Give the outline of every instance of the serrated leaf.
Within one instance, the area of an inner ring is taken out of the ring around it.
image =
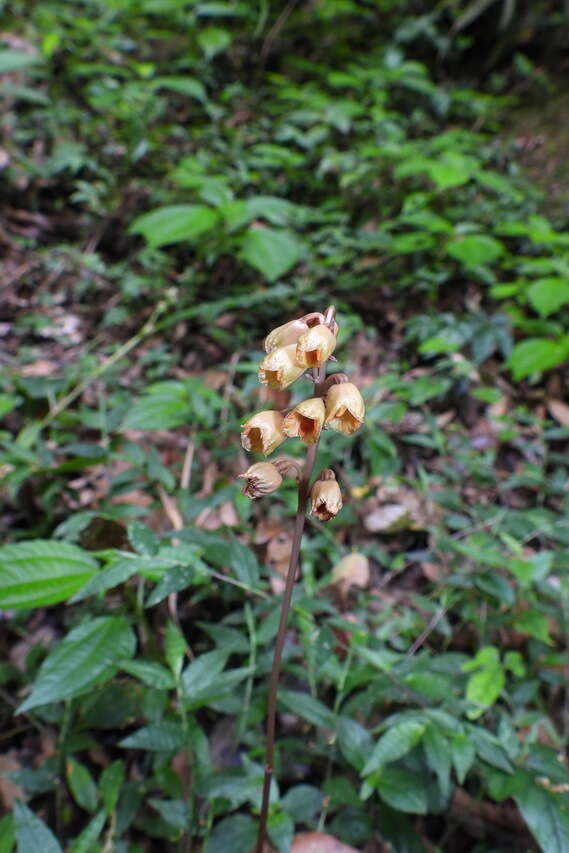
[[[386,767],[381,771],[378,779],[374,785],[383,800],[393,808],[403,812],[417,814],[426,814],[428,805],[426,781],[421,776],[400,768]]]
[[[17,842],[17,853],[31,853],[31,851],[41,851],[41,853],[63,853],[61,846],[51,831],[40,818],[36,816],[29,807],[17,799],[14,804],[15,833]]]
[[[122,662],[133,656],[136,643],[134,633],[128,622],[120,617],[100,617],[74,628],[50,653],[41,666],[31,694],[18,709],[18,713],[48,703],[72,698],[86,692],[96,685],[111,678],[118,670]]]
[[[510,369],[515,380],[523,379],[533,373],[541,372],[562,363],[567,359],[568,351],[567,346],[561,342],[544,338],[528,338],[515,345],[508,359],[507,365]]]
[[[0,608],[5,609],[29,608],[54,604],[65,600],[71,596],[95,575],[98,567],[95,558],[74,544],[44,540],[37,540],[7,545],[0,549]]]
[[[171,672],[156,661],[139,659],[124,663],[123,662],[122,669],[137,678],[148,686],[161,690],[167,690],[172,689],[175,685],[175,680]]]
[[[543,317],[547,317],[558,310],[562,306],[569,303],[569,281],[558,277],[547,277],[538,280],[531,284],[526,291],[528,299],[533,308]]]
[[[270,281],[274,281],[290,270],[300,259],[302,252],[302,247],[297,237],[290,231],[267,228],[256,228],[250,227],[247,232],[242,242],[241,257]]]
[[[374,747],[362,771],[362,775],[366,776],[378,770],[385,764],[396,760],[406,754],[421,740],[426,728],[426,724],[416,721],[406,721],[390,728],[379,740]]]
[[[372,741],[371,735],[368,730],[354,719],[347,717],[341,717],[338,722],[338,740],[341,752],[345,758],[356,770],[361,771],[370,753]]]
[[[300,716],[301,718],[318,727],[331,727],[334,725],[335,717],[333,712],[324,704],[307,693],[283,689],[279,689],[278,696],[279,704],[283,705],[290,713]]]
[[[129,233],[142,235],[150,247],[156,248],[184,241],[191,241],[211,230],[217,225],[219,217],[215,211],[204,205],[172,205],[159,208],[136,218],[129,228]]]
[[[467,236],[455,239],[447,244],[447,253],[461,262],[468,267],[472,267],[484,265],[491,263],[504,254],[504,247],[502,243],[491,237],[484,235],[467,235]]]
[[[159,752],[168,752],[181,750],[185,747],[187,739],[181,724],[174,721],[163,721],[158,723],[144,727],[123,739],[119,743],[120,747],[141,749]]]

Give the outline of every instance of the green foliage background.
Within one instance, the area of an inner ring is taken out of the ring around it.
[[[21,768],[10,774],[25,797],[0,822],[0,851],[124,851],[171,849],[249,853],[259,806],[267,677],[279,608],[252,534],[262,518],[289,518],[295,505],[292,486],[264,504],[246,502],[235,486],[239,423],[260,407],[255,374],[264,333],[292,316],[336,303],[341,327],[339,356],[358,372],[368,404],[367,426],[355,440],[325,436],[320,463],[341,466],[347,500],[341,519],[308,529],[279,706],[283,713],[270,833],[276,849],[288,853],[295,832],[322,827],[356,848],[382,837],[398,852],[569,851],[566,665],[569,608],[566,456],[569,420],[564,398],[569,337],[569,242],[565,174],[558,175],[555,205],[527,180],[518,143],[504,128],[521,101],[551,97],[555,84],[540,65],[565,51],[560,4],[332,0],[302,4],[160,0],[45,0],[40,4],[1,1],[0,74],[5,262],[0,447],[5,542],[0,549],[0,605],[3,610],[0,718]],[[372,560],[372,585],[344,602],[329,590],[333,566],[354,547]],[[500,803],[514,823],[475,832],[459,804]],[[397,527],[374,529],[365,521],[379,486],[402,512]],[[236,510],[236,525],[207,532],[194,524],[201,512],[230,502]],[[181,531],[156,522],[156,509],[171,501],[180,509]],[[44,732],[56,732],[53,754],[30,761]],[[188,442],[195,448],[188,489],[179,484]],[[213,747],[224,725],[231,731],[224,761]],[[213,489],[198,497],[207,465],[215,469]],[[20,641],[29,642],[20,667],[8,652]],[[179,627],[166,603],[179,592]]]

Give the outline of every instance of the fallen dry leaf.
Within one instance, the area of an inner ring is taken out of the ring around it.
[[[556,399],[549,399],[547,402],[547,408],[552,417],[564,426],[569,426],[569,406],[561,401]]]
[[[24,799],[24,793],[21,787],[11,780],[6,774],[17,771],[22,769],[19,762],[11,752],[5,755],[0,755],[0,805],[6,813],[11,811],[14,805],[14,799]]]
[[[345,557],[337,563],[332,572],[332,584],[338,587],[342,597],[346,597],[350,587],[355,587],[364,588],[368,585],[370,577],[369,566],[369,562],[366,556],[357,552],[353,552]]]
[[[317,832],[307,832],[295,836],[292,848],[290,853],[360,853],[357,849],[347,845],[330,835]]]

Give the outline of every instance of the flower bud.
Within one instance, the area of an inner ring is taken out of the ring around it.
[[[341,492],[334,473],[331,469],[325,469],[320,475],[313,485],[310,493],[311,507],[311,513],[315,515],[320,521],[327,521],[336,516],[342,507],[342,499]]]
[[[292,344],[297,342],[299,338],[309,327],[304,317],[290,321],[272,330],[267,336],[264,341],[264,349],[268,353],[275,349]]]
[[[260,497],[275,491],[279,488],[282,482],[281,475],[275,466],[269,462],[261,462],[253,465],[244,473],[239,475],[239,478],[244,479],[245,483],[243,489],[243,494],[250,498],[255,498]]]
[[[362,397],[356,386],[350,382],[332,385],[327,392],[325,400],[326,412],[326,418],[325,423],[333,429],[347,435],[351,435],[362,425],[365,414],[365,405]]]
[[[292,437],[299,437],[306,444],[314,444],[318,439],[324,422],[325,414],[325,405],[321,397],[315,397],[303,401],[293,408],[291,412],[284,418],[283,429],[287,436]]]
[[[283,456],[274,460],[273,463],[280,475],[284,478],[289,478],[298,480],[300,476],[302,465],[301,461],[291,456]]]
[[[320,323],[302,334],[298,340],[296,347],[296,361],[305,367],[312,368],[320,367],[332,354],[336,346],[336,337],[328,326]]]
[[[305,367],[297,363],[295,358],[296,348],[295,344],[290,344],[273,350],[265,356],[260,366],[259,373],[259,379],[260,383],[274,389],[283,389],[289,386],[304,373]]]
[[[283,429],[283,415],[277,411],[263,411],[253,416],[242,426],[241,441],[243,448],[248,451],[258,452],[267,455],[273,452],[287,437]]]

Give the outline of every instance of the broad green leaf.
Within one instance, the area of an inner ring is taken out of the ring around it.
[[[187,644],[184,637],[180,631],[172,621],[168,621],[166,628],[165,639],[165,658],[176,680],[179,678],[183,664],[184,657],[187,649]]]
[[[142,235],[150,247],[156,248],[183,241],[191,241],[214,228],[218,222],[218,214],[210,208],[203,205],[173,205],[159,208],[138,217],[130,226],[129,233]]]
[[[527,783],[521,792],[514,794],[515,801],[525,821],[544,853],[566,853],[569,849],[569,813],[567,809],[567,796],[549,790],[530,778],[528,773]]]
[[[178,75],[180,76],[165,76],[154,78],[150,85],[152,89],[156,90],[165,89],[203,101],[207,100],[206,92],[202,83],[194,77]]]
[[[73,629],[49,654],[41,666],[31,694],[18,709],[18,713],[48,703],[72,698],[86,692],[96,685],[112,677],[118,670],[123,661],[133,656],[136,643],[133,630],[127,621],[120,617],[98,617]]]
[[[352,718],[342,716],[338,722],[338,740],[341,752],[345,758],[356,770],[361,771],[370,753],[372,740],[370,732],[363,726]]]
[[[188,805],[185,800],[166,800],[155,798],[149,798],[149,804],[158,811],[163,820],[177,831],[182,831],[188,827]]]
[[[429,173],[431,178],[437,185],[439,189],[447,189],[459,186],[467,183],[476,172],[478,165],[477,161],[473,158],[459,153],[447,152],[437,161],[432,163],[429,167]]]
[[[197,40],[206,57],[210,59],[218,53],[226,49],[232,41],[232,37],[227,30],[215,27],[207,27],[198,33]]]
[[[66,776],[68,785],[74,799],[79,806],[85,810],[93,812],[97,806],[97,788],[87,768],[72,757],[69,757],[66,762]]]
[[[29,67],[41,61],[41,57],[20,50],[10,49],[2,49],[0,52],[0,74],[10,73],[16,71]]]
[[[445,798],[449,796],[450,788],[451,748],[449,743],[436,727],[428,726],[423,737],[423,744],[427,761],[430,767],[435,773],[437,777],[441,794]]]
[[[288,272],[300,259],[302,252],[302,246],[295,234],[289,231],[269,228],[256,228],[250,227],[247,232],[242,243],[241,257],[269,280],[273,281]]]
[[[257,824],[252,818],[246,815],[238,814],[223,818],[214,828],[206,844],[205,853],[242,853],[249,853],[254,848],[257,830]]]
[[[415,721],[407,721],[392,727],[381,737],[374,747],[362,771],[362,775],[366,776],[380,769],[385,764],[396,760],[406,754],[421,740],[426,728],[425,724]]]
[[[269,815],[268,824],[267,828],[269,837],[280,853],[288,853],[291,849],[293,840],[295,823],[292,817],[284,811],[276,811]]]
[[[140,680],[148,686],[161,690],[167,690],[172,689],[175,685],[175,680],[171,672],[156,661],[148,660],[139,659],[123,663],[122,669]]]
[[[164,721],[144,727],[123,739],[119,743],[120,747],[141,749],[160,752],[179,751],[185,747],[187,739],[181,723],[173,721]]]
[[[549,632],[549,620],[546,614],[540,612],[534,609],[529,609],[519,614],[514,623],[515,629],[519,631],[535,638],[546,644],[551,645],[552,641]]]
[[[105,811],[101,809],[93,818],[77,838],[73,840],[70,853],[91,853],[104,827],[107,817]]]
[[[15,834],[14,819],[13,814],[8,814],[1,818],[0,819],[0,853],[12,853],[16,843]]]
[[[424,778],[419,774],[413,773],[407,770],[393,767],[386,767],[380,771],[378,780],[373,783],[383,800],[393,808],[406,813],[427,814],[427,788]]]
[[[38,607],[57,603],[67,599],[94,576],[97,571],[97,564],[92,555],[72,543],[38,540],[7,545],[0,549],[0,609],[12,609]]]
[[[285,811],[298,822],[301,822],[310,825],[319,812],[322,806],[324,795],[319,789],[313,786],[304,784],[299,784],[289,789],[285,795],[281,800],[281,807]]]
[[[557,277],[547,277],[534,282],[527,288],[527,296],[529,301],[532,306],[542,317],[546,317],[555,312],[562,306],[569,303],[569,282],[565,279]]]
[[[491,237],[484,235],[469,235],[453,240],[447,244],[447,253],[461,262],[468,267],[472,267],[484,265],[491,263],[504,254],[504,247],[502,243]]]
[[[335,718],[333,712],[324,704],[307,693],[283,689],[279,689],[278,696],[279,704],[283,705],[289,712],[299,716],[315,726],[322,726],[333,727]]]
[[[41,851],[41,853],[63,853],[62,848],[50,829],[46,825],[27,805],[16,799],[14,806],[15,833],[17,842],[17,853],[32,853],[32,851]]]
[[[528,338],[517,343],[514,347],[507,363],[515,380],[523,379],[531,374],[544,371],[562,363],[567,360],[568,348],[562,342],[544,338]]]
[[[450,743],[452,751],[452,761],[459,783],[463,784],[467,774],[473,763],[476,753],[476,751],[471,739],[465,734],[460,733],[452,735]]]

